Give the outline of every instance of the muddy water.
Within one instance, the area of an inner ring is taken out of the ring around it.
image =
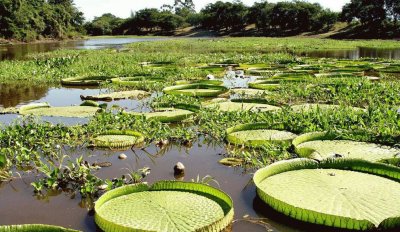
[[[187,181],[208,175],[212,175],[219,184],[220,188],[229,194],[233,198],[236,218],[241,218],[245,215],[252,217],[259,217],[252,205],[256,195],[255,188],[250,182],[252,175],[239,168],[232,168],[224,166],[218,163],[225,151],[224,145],[208,143],[203,138],[188,148],[172,145],[162,149],[152,145],[144,149],[134,149],[121,152],[109,151],[94,151],[83,149],[67,152],[73,156],[82,155],[90,162],[112,162],[113,166],[100,169],[97,174],[100,178],[112,178],[119,177],[131,170],[146,167],[151,167],[151,173],[145,180],[151,183],[160,180],[174,180],[173,167],[176,162],[182,162],[186,168],[184,180]],[[96,231],[93,215],[85,208],[85,202],[81,200],[79,196],[74,197],[66,193],[53,193],[49,196],[39,197],[34,196],[33,189],[29,184],[34,178],[34,174],[24,175],[22,179],[17,179],[9,183],[2,183],[0,190],[0,224],[43,223],[54,224],[85,231]],[[233,231],[265,231],[264,227],[246,222],[234,223]],[[298,231],[286,226],[282,223],[266,220],[271,231]],[[119,160],[117,156],[123,152],[129,157],[125,160]]]
[[[14,107],[18,107],[32,103],[47,102],[52,106],[63,106],[80,105],[82,102],[80,95],[94,95],[108,93],[106,89],[100,89],[96,87],[73,87],[75,88],[61,87],[31,86],[28,84],[0,84],[0,108]],[[146,112],[151,110],[148,103],[156,94],[151,95],[153,96],[143,99],[130,99],[107,102],[99,101],[99,103],[107,103],[109,108],[115,105],[117,105],[129,111]],[[54,123],[63,123],[67,125],[82,124],[88,122],[88,119],[67,118],[53,117],[42,117],[42,121],[48,121]],[[0,124],[10,124],[20,116],[12,113],[6,115],[0,115]]]
[[[36,53],[45,52],[61,49],[95,49],[114,48],[118,49],[122,48],[124,44],[139,42],[148,41],[152,41],[166,39],[161,37],[157,38],[133,37],[91,37],[90,39],[84,40],[61,42],[55,41],[56,42],[36,43],[25,44],[7,45],[0,45],[0,60],[9,60],[22,59],[26,57],[27,55]]]

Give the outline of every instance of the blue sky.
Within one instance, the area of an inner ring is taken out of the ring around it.
[[[85,14],[85,18],[91,20],[96,16],[100,16],[104,13],[111,13],[115,15],[120,17],[125,18],[129,17],[131,11],[136,11],[145,8],[158,8],[165,4],[172,4],[175,0],[74,0],[76,6]],[[329,8],[335,11],[340,11],[341,7],[347,3],[351,0],[307,0],[310,2],[316,2],[320,3],[323,7]],[[197,10],[201,9],[204,6],[209,3],[216,2],[211,0],[194,0]],[[242,0],[242,2],[248,5],[252,5],[256,1],[252,0]],[[270,0],[267,2],[277,2],[283,0]]]

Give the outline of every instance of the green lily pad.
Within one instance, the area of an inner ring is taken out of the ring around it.
[[[150,186],[143,184],[125,186],[108,192],[101,197],[95,204],[95,221],[100,228],[105,231],[213,231],[222,231],[230,224],[233,218],[233,213],[232,200],[226,194],[219,190],[204,184],[169,181],[161,181]]]
[[[386,146],[376,144],[346,140],[336,140],[333,135],[331,135],[326,132],[314,132],[312,133],[307,133],[299,136],[293,141],[296,151],[296,153],[303,157],[311,158],[320,160],[332,157],[338,157],[351,158],[364,159],[373,162],[378,162],[396,158],[396,157],[400,159],[400,149],[397,149]]]
[[[253,179],[257,187],[257,193],[263,201],[274,209],[290,217],[306,222],[333,227],[355,230],[385,229],[398,228],[400,224],[400,200],[400,183],[396,181],[400,180],[400,169],[395,167],[361,160],[348,159],[324,160],[320,162],[308,159],[296,159],[278,162],[256,172]]]
[[[130,130],[119,131],[117,130],[113,130],[104,133],[93,138],[92,142],[92,146],[96,147],[105,148],[125,148],[140,144],[140,143],[144,142],[144,135],[139,132],[134,131]]]
[[[130,90],[132,91],[127,91],[115,92],[107,94],[102,94],[91,96],[82,96],[81,94],[81,99],[84,100],[89,100],[104,101],[108,101],[124,99],[139,98],[141,98],[150,94],[148,92],[140,90]]]
[[[62,227],[56,226],[37,224],[27,224],[23,225],[4,225],[0,226],[0,232],[78,232],[77,230],[67,229]]]
[[[188,84],[186,85],[179,85],[167,87],[163,89],[163,92],[167,94],[174,95],[183,95],[187,96],[204,97],[215,97],[221,94],[228,92],[227,88],[223,86],[212,85],[200,84]]]
[[[362,72],[333,72],[329,73],[322,73],[316,74],[314,75],[318,78],[344,78],[359,77],[364,75],[364,73]]]
[[[366,109],[361,108],[357,107],[343,106],[338,105],[322,104],[311,104],[307,103],[307,104],[294,105],[290,107],[292,108],[294,112],[303,112],[320,110],[322,111],[337,110],[342,108],[352,110],[359,113],[366,112]]]
[[[178,80],[180,81],[175,81],[174,85],[179,85],[194,84],[198,84],[215,85],[222,85],[225,83],[221,80],[190,80],[192,81],[186,80]]]
[[[259,111],[263,112],[270,111],[276,111],[281,109],[280,107],[272,106],[273,105],[255,103],[239,102],[219,102],[221,103],[216,103],[208,105],[207,108],[216,108],[221,111],[227,112],[240,111]]]
[[[19,109],[19,113],[23,115],[49,116],[52,117],[71,117],[82,118],[94,116],[100,109],[101,108],[89,106],[76,106],[56,107],[52,107],[47,103],[39,103],[37,104],[32,104],[24,106],[23,106]]]
[[[165,81],[165,79],[163,78],[147,76],[134,76],[132,77],[124,77],[112,78],[111,81],[114,84],[122,86],[135,86],[139,84],[144,82],[149,83],[153,83]]]
[[[228,142],[237,145],[243,145],[251,147],[257,147],[272,143],[276,143],[284,145],[289,145],[293,139],[298,136],[290,132],[270,129],[270,125],[263,123],[255,123],[253,124],[244,124],[233,127],[227,129],[227,138],[226,138]]]
[[[244,161],[243,159],[235,158],[229,157],[231,158],[224,158],[219,161],[220,164],[227,166],[233,167],[242,165]]]
[[[242,95],[247,96],[252,96],[252,97],[256,96],[260,96],[268,94],[268,91],[258,89],[244,88],[237,88],[233,89],[230,89],[230,92],[234,94]]]
[[[272,82],[269,80],[258,80],[256,81],[247,83],[250,88],[256,89],[267,90],[272,91],[277,90],[282,86],[278,83]]]
[[[139,116],[143,115],[144,117],[145,115],[146,119],[151,119],[159,121],[165,123],[179,122],[187,119],[195,115],[193,111],[181,109],[169,108],[166,108],[162,109],[157,109],[160,110],[156,112],[142,113],[132,112],[128,112],[128,114]]]
[[[100,84],[101,83],[107,80],[109,80],[113,77],[103,76],[88,76],[86,77],[75,77],[62,79],[61,82],[62,85],[71,86],[99,86]]]

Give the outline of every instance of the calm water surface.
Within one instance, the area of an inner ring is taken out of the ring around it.
[[[55,50],[60,49],[93,49],[114,48],[119,49],[123,47],[123,45],[131,43],[147,41],[153,41],[167,39],[162,37],[156,38],[151,38],[125,37],[117,38],[113,37],[107,38],[98,38],[94,37],[86,40],[71,41],[63,42],[53,42],[39,43],[27,44],[5,45],[0,45],[0,60],[4,60],[23,59],[26,55],[35,53],[46,52]]]

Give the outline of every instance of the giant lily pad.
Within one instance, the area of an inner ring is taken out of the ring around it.
[[[125,186],[108,192],[101,197],[95,204],[95,221],[100,228],[105,231],[213,231],[222,231],[230,224],[233,218],[233,203],[229,196],[219,190],[207,185],[196,183],[190,183],[170,181],[161,181],[150,186],[143,184]]]
[[[369,161],[376,162],[387,160],[395,158],[400,158],[400,149],[397,149],[386,146],[376,144],[346,140],[341,140],[335,139],[335,136],[326,132],[315,132],[311,133],[302,134],[293,141],[296,151],[301,157],[314,158],[319,160],[331,157],[339,157],[364,159]]]
[[[227,141],[233,144],[238,145],[243,145],[251,147],[257,147],[268,144],[272,143],[276,143],[285,145],[289,145],[296,135],[290,132],[270,129],[270,125],[263,123],[257,123],[253,124],[244,124],[233,127],[227,129]]]
[[[248,83],[249,87],[255,89],[267,90],[271,91],[278,90],[281,86],[280,84],[276,82],[272,82],[271,80],[259,80],[252,82]]]
[[[100,109],[101,108],[89,106],[76,106],[56,107],[52,107],[47,103],[39,103],[37,104],[32,104],[24,106],[23,106],[19,109],[19,113],[23,115],[49,116],[52,117],[74,117],[81,118],[94,116]]]
[[[278,162],[256,172],[253,179],[257,187],[257,193],[263,201],[274,209],[290,217],[306,222],[333,227],[356,230],[385,229],[400,227],[400,182],[400,169],[395,167],[361,160],[346,159],[326,160],[319,162],[308,159],[295,159],[287,161]]]
[[[82,96],[81,94],[81,99],[84,100],[89,100],[104,101],[108,101],[124,99],[137,98],[141,98],[145,96],[151,94],[147,92],[140,90],[130,90],[132,91],[127,91],[115,92],[107,94],[101,94],[93,96]]]
[[[179,85],[167,87],[163,89],[163,92],[167,94],[174,95],[183,95],[187,96],[204,97],[215,97],[221,94],[228,92],[227,88],[223,86],[212,85],[202,84],[188,84],[186,85]]]
[[[366,109],[361,108],[357,107],[345,106],[335,105],[325,104],[321,104],[307,103],[305,104],[295,105],[291,106],[294,112],[303,112],[320,110],[322,111],[337,110],[343,108],[341,109],[346,109],[362,113],[362,112],[366,112]]]
[[[359,77],[364,75],[364,73],[362,72],[332,72],[328,73],[323,73],[315,74],[316,77],[321,78],[346,78]]]
[[[260,96],[268,94],[268,91],[258,89],[244,88],[233,88],[235,89],[230,89],[230,91],[231,93],[241,95],[254,97],[255,96]]]
[[[0,226],[0,232],[48,232],[78,232],[77,230],[67,229],[62,227],[56,226],[47,225],[39,224],[27,224],[23,225],[4,225]]]
[[[144,140],[144,135],[139,132],[134,131],[130,130],[119,131],[117,130],[113,130],[104,133],[95,137],[92,141],[92,146],[104,148],[125,148],[133,146],[142,143]]]
[[[72,86],[99,86],[100,84],[101,83],[107,80],[111,79],[111,77],[105,76],[88,76],[86,77],[75,77],[62,79],[61,82],[63,85]]]
[[[179,122],[189,118],[195,114],[193,111],[181,109],[173,108],[165,108],[163,109],[158,109],[158,111],[154,112],[145,113],[129,112],[129,114],[138,116],[142,115],[146,117],[146,119],[151,119],[166,123]]]
[[[221,111],[229,112],[238,111],[263,111],[261,112],[270,111],[274,111],[282,109],[279,107],[274,106],[266,104],[255,103],[241,102],[218,102],[220,103],[216,103],[208,105],[207,104],[207,108],[215,108]]]
[[[111,82],[114,84],[122,86],[135,86],[139,84],[144,82],[148,83],[152,83],[161,82],[165,80],[163,78],[147,76],[134,76],[132,77],[120,77],[111,79]]]
[[[177,85],[194,84],[198,84],[215,85],[222,85],[225,83],[221,80],[178,80],[180,81],[175,81],[175,83],[173,84]]]

